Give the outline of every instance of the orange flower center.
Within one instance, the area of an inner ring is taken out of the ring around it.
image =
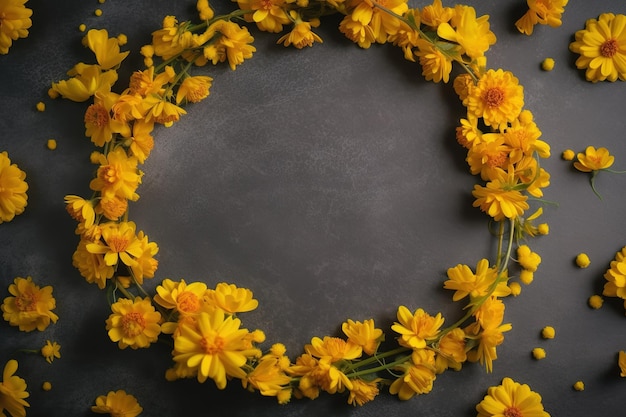
[[[193,293],[189,291],[183,291],[177,298],[177,302],[178,310],[185,313],[193,313],[198,311],[200,307],[200,301],[197,296]]]
[[[211,338],[203,337],[200,341],[200,345],[202,349],[206,354],[211,355],[215,355],[220,353],[224,350],[225,343],[224,339],[218,335]]]
[[[134,337],[142,333],[145,328],[145,320],[142,314],[138,312],[131,312],[126,314],[122,318],[121,323],[124,334],[129,337]]]
[[[103,181],[108,183],[111,184],[116,182],[118,177],[117,172],[117,171],[114,166],[110,165],[104,165],[106,166],[101,166],[98,170],[98,177],[102,179]]]
[[[118,253],[123,252],[127,249],[129,242],[130,241],[123,236],[115,235],[116,236],[111,236],[108,240],[107,238],[107,243],[110,249],[114,252]]]
[[[523,415],[519,408],[512,406],[513,407],[509,407],[504,411],[503,415],[506,417],[523,417]]]
[[[609,39],[604,42],[600,47],[600,52],[603,57],[611,58],[612,57],[617,53],[619,47],[618,43],[616,39]]]
[[[15,304],[19,311],[36,311],[36,305],[39,300],[38,294],[30,291],[18,295],[15,299]]]
[[[495,152],[488,155],[488,159],[487,164],[490,167],[499,167],[503,166],[506,161],[507,157],[506,153],[502,151],[503,152]]]
[[[105,107],[101,104],[91,104],[85,113],[84,120],[85,124],[96,126],[101,128],[106,126],[109,122],[110,117],[108,112]]]
[[[505,95],[504,91],[499,87],[495,87],[489,89],[484,93],[482,98],[488,107],[493,108],[499,107],[504,101]]]
[[[273,1],[271,0],[262,0],[260,9],[267,10],[271,10],[274,6]]]

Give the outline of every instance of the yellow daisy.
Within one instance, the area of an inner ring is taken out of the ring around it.
[[[27,174],[20,169],[16,164],[12,164],[7,152],[5,151],[0,153],[0,223],[10,221],[17,215],[23,213],[27,204],[28,197],[26,192],[29,187],[25,180]]]
[[[468,98],[468,112],[474,114],[476,117],[483,118],[485,125],[501,129],[507,128],[507,123],[512,122],[519,116],[524,104],[523,88],[516,77],[511,72],[500,69],[496,70],[490,69],[480,78],[476,86],[470,90]]]
[[[479,417],[508,416],[539,417],[549,417],[549,415],[544,409],[541,396],[537,393],[532,391],[528,385],[516,382],[510,378],[506,377],[499,386],[489,387],[488,394],[484,398],[476,407]]]
[[[95,401],[96,405],[91,407],[91,411],[100,414],[109,414],[114,417],[137,417],[143,410],[134,396],[128,394],[123,390],[122,390],[108,392],[106,396],[104,395],[98,396]]]
[[[117,342],[120,349],[124,349],[127,347],[134,349],[148,347],[151,343],[156,342],[161,331],[159,323],[161,319],[161,314],[155,310],[148,297],[145,298],[137,297],[133,300],[127,299],[122,299],[111,305],[112,313],[106,321],[106,327],[109,337],[113,342]]]

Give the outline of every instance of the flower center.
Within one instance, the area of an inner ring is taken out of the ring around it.
[[[99,168],[98,172],[98,176],[105,182],[111,184],[116,182],[117,178],[117,173],[116,169],[112,166],[111,165],[107,165]]]
[[[271,10],[274,5],[272,0],[262,0],[261,3],[261,8],[259,9],[267,10]]]
[[[102,128],[108,124],[110,119],[109,114],[105,107],[101,104],[93,104],[88,107],[84,117],[85,124],[96,126]]]
[[[200,301],[197,296],[193,293],[189,291],[183,291],[179,296],[178,294],[177,300],[178,310],[185,313],[193,313],[199,310],[200,305]]]
[[[128,239],[122,236],[116,235],[115,236],[111,236],[107,241],[108,246],[109,246],[112,251],[117,253],[124,252],[126,249],[129,243]]]
[[[618,43],[616,39],[609,39],[604,42],[600,47],[600,52],[603,57],[611,58],[612,57],[617,53],[619,47]]]
[[[507,157],[506,153],[503,151],[501,152],[494,152],[489,154],[488,156],[487,165],[492,168],[497,167],[502,167],[506,161]]]
[[[129,337],[134,337],[142,333],[145,327],[145,320],[142,314],[137,312],[131,312],[126,314],[122,318],[122,328],[125,335]]]
[[[513,407],[509,407],[504,411],[503,415],[506,417],[523,417],[523,415],[519,408],[512,406]]]
[[[488,89],[484,94],[483,97],[484,102],[486,103],[488,107],[493,108],[499,107],[503,103],[505,96],[504,91],[498,87]]]
[[[15,304],[19,311],[36,311],[36,304],[39,298],[37,294],[29,291],[22,294],[15,298]]]
[[[202,349],[206,354],[211,355],[215,355],[220,353],[224,350],[225,343],[224,339],[218,335],[213,336],[215,337],[203,337],[200,341],[200,345]]]

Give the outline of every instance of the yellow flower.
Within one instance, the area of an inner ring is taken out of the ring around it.
[[[101,91],[97,91],[94,96],[94,103],[88,107],[84,114],[85,136],[89,137],[96,146],[101,147],[112,140],[114,133],[121,133],[127,136],[130,130],[128,124],[123,121],[116,120],[111,117],[111,111],[113,106],[117,101],[119,97],[116,93]]]
[[[32,26],[32,22],[30,18],[32,15],[32,10],[25,7],[25,3],[29,0],[5,0],[0,3],[0,54],[7,54],[14,40],[27,37],[29,33],[28,29]]]
[[[538,266],[541,262],[541,257],[536,253],[531,251],[528,245],[522,245],[517,248],[517,256],[519,265],[524,269],[533,272],[537,270]]]
[[[504,332],[511,330],[511,324],[502,324],[504,316],[504,305],[501,300],[494,297],[489,297],[481,306],[475,315],[477,321],[464,330],[472,339],[478,339],[478,345],[475,350],[468,351],[468,360],[472,362],[479,362],[485,365],[487,372],[491,372],[493,360],[497,359],[497,353],[496,349],[504,340]]]
[[[264,396],[275,396],[280,404],[284,404],[290,401],[292,390],[289,386],[291,379],[285,372],[290,364],[289,359],[284,354],[285,350],[283,345],[279,344],[275,344],[269,353],[261,357],[258,363],[251,372],[246,375],[242,380],[243,387],[252,391],[256,389]]]
[[[203,51],[204,57],[209,60],[214,64],[228,60],[230,68],[233,70],[246,59],[251,58],[256,49],[254,46],[250,45],[254,40],[246,27],[241,27],[234,22],[219,20],[211,25],[209,29],[219,32],[223,35],[212,45],[205,47]]]
[[[420,38],[419,32],[402,20],[396,32],[388,36],[388,41],[393,43],[393,45],[402,48],[404,54],[404,58],[412,62],[415,62],[413,48],[417,47]],[[420,14],[419,9],[409,9],[404,16],[405,19],[410,19],[415,22],[416,26],[420,27]]]
[[[61,346],[56,342],[52,342],[49,340],[47,340],[45,345],[41,348],[41,353],[48,363],[52,363],[55,358],[61,358],[60,351]]]
[[[97,61],[103,70],[107,70],[118,66],[128,55],[130,51],[120,52],[119,43],[118,38],[109,38],[107,30],[103,29],[98,30],[94,29],[90,29],[83,40],[84,45],[86,46],[94,52]]]
[[[125,150],[118,146],[106,155],[98,154],[97,161],[100,165],[97,171],[97,176],[90,183],[90,188],[94,191],[100,192],[104,195],[113,195],[135,201],[140,197],[135,191],[141,182],[142,172],[137,169],[138,160],[132,156],[128,156]]]
[[[240,288],[233,284],[222,283],[218,283],[215,290],[207,290],[204,298],[207,303],[216,307],[229,314],[232,314],[251,311],[257,308],[258,302],[255,298],[254,300],[252,291],[246,288]]]
[[[434,353],[432,350],[420,349],[413,352],[411,358],[411,362],[402,366],[405,372],[404,375],[394,381],[389,388],[389,392],[394,395],[397,394],[400,400],[408,400],[417,394],[428,394],[432,389],[434,380],[436,379]]]
[[[9,292],[12,296],[6,297],[1,306],[4,320],[8,321],[10,325],[19,327],[19,330],[28,332],[35,329],[42,331],[48,327],[51,321],[55,324],[59,317],[51,311],[56,307],[56,301],[52,294],[53,289],[51,285],[41,288],[33,282],[31,277],[24,278],[20,277],[16,277],[13,284],[9,285]]]
[[[436,357],[436,374],[442,373],[446,369],[450,367],[456,370],[460,370],[463,362],[467,360],[465,336],[465,332],[460,328],[456,328],[445,334],[441,339],[438,347],[439,353]]]
[[[347,322],[342,323],[342,330],[348,338],[348,341],[356,345],[361,346],[364,352],[369,355],[373,355],[377,349],[384,336],[382,330],[374,327],[374,320],[370,319],[363,322],[358,321],[356,322],[348,318]]]
[[[130,151],[129,155],[137,158],[139,163],[143,164],[150,154],[154,146],[154,139],[151,133],[154,127],[154,123],[143,120],[137,120],[133,123],[132,130],[132,136],[128,139],[132,140],[129,146]]]
[[[95,212],[92,200],[86,200],[81,197],[73,195],[66,195],[64,199],[66,206],[66,210],[70,215],[74,219],[80,223],[83,223],[84,227],[88,228],[94,225],[95,219]]]
[[[187,30],[189,23],[183,22],[179,24],[174,16],[165,16],[162,23],[162,29],[152,32],[152,45],[154,54],[163,58],[163,60],[167,60],[181,53],[185,50],[193,46],[192,33]]]
[[[476,13],[474,8],[470,6],[458,6],[455,10],[457,16],[452,18],[456,21],[456,30],[447,22],[441,23],[437,28],[437,35],[442,38],[459,44],[465,53],[471,58],[480,58],[496,41],[496,37],[494,33],[490,31],[490,27],[488,22],[489,16],[485,15],[477,18]]]
[[[195,282],[188,284],[182,278],[178,283],[169,279],[164,279],[162,283],[156,289],[157,294],[154,297],[154,301],[160,305],[168,309],[175,310],[182,315],[196,315],[200,313],[205,305],[203,302],[203,297],[207,290],[206,284],[202,282]]]
[[[466,160],[470,168],[470,172],[474,175],[480,174],[481,178],[486,181],[497,178],[502,169],[506,169],[510,163],[509,155],[511,148],[505,144],[504,134],[496,133],[482,134],[480,140],[474,140],[471,147],[469,148]]]
[[[504,129],[507,125],[518,117],[524,104],[523,88],[516,77],[511,72],[500,69],[496,71],[490,69],[480,78],[476,86],[470,90],[467,107],[469,112],[480,118],[481,116],[487,126],[491,126],[495,128]]]
[[[573,389],[577,391],[584,391],[585,387],[585,385],[583,381],[579,380],[580,381],[576,381],[573,385]]]
[[[602,297],[598,295],[593,295],[589,297],[588,302],[589,306],[594,309],[600,309],[602,306],[604,301]]]
[[[576,169],[582,172],[591,172],[609,168],[614,164],[614,156],[609,153],[608,149],[601,147],[596,149],[594,146],[588,146],[583,153],[577,153],[577,160],[573,164]]]
[[[88,65],[83,63],[79,63],[67,73],[71,78],[67,80],[62,80],[52,84],[50,91],[58,94],[67,99],[78,102],[86,101],[98,91],[110,91],[113,84],[117,81],[118,77],[116,70],[103,71],[99,65]]]
[[[180,104],[184,99],[188,102],[195,103],[205,99],[210,94],[209,90],[211,86],[212,78],[207,76],[192,76],[184,79],[178,89],[176,96],[176,104]]]
[[[352,387],[349,394],[348,400],[348,404],[361,406],[368,402],[372,401],[379,393],[378,383],[380,379],[376,379],[372,381],[367,381],[360,379],[354,378],[356,379],[352,379]]]
[[[196,7],[199,13],[199,15],[200,19],[205,21],[208,20],[212,19],[214,15],[214,12],[210,6],[208,0],[198,0],[196,4]]]
[[[432,81],[436,83],[441,82],[447,83],[452,69],[452,61],[449,54],[454,54],[457,48],[455,47],[448,53],[445,54],[439,49],[434,46],[430,42],[420,39],[416,41],[417,50],[413,53],[418,57],[419,62],[422,67],[422,74],[427,81]]]
[[[124,390],[109,391],[106,396],[104,395],[98,396],[95,401],[96,405],[91,407],[92,412],[100,414],[109,414],[113,417],[137,417],[143,410],[134,396],[126,393]]]
[[[515,24],[518,30],[522,33],[529,35],[533,34],[534,25],[539,24],[549,25],[551,27],[558,27],[562,25],[561,17],[564,12],[564,8],[567,4],[569,0],[527,0],[527,4],[529,9]]]
[[[296,359],[296,363],[287,370],[293,376],[301,377],[298,386],[297,396],[301,395],[314,400],[319,394],[320,389],[332,394],[339,392],[343,392],[347,389],[349,390],[353,388],[352,381],[341,371],[331,363],[331,358],[327,356],[318,359],[307,353],[301,355]]]
[[[555,329],[551,326],[545,326],[542,330],[541,334],[544,339],[553,339],[555,336]]]
[[[317,27],[319,24],[319,19],[314,20],[309,22],[303,21],[298,18],[295,23],[292,30],[288,33],[282,36],[277,42],[279,44],[283,44],[287,47],[292,45],[298,49],[301,49],[307,46],[311,47],[315,41],[323,44],[323,40],[311,30],[311,27]]]
[[[433,28],[437,28],[440,24],[449,22],[455,14],[455,9],[450,7],[442,7],[442,0],[434,0],[432,4],[426,6],[422,9],[421,18],[422,23]]]
[[[254,11],[253,13],[245,15],[246,20],[250,22],[255,22],[258,28],[263,31],[278,33],[283,30],[283,25],[288,24],[290,21],[285,10],[287,0],[238,0],[237,2],[240,9]]]
[[[540,158],[548,158],[550,155],[550,147],[548,143],[538,139],[542,134],[533,120],[532,113],[527,110],[523,110],[518,118],[512,121],[511,126],[508,127],[504,133],[504,137],[505,143],[511,148],[510,157],[512,163],[517,163],[525,156],[531,156],[536,152]]]
[[[622,251],[616,253],[615,259],[610,264],[610,268],[605,272],[604,277],[607,282],[604,284],[603,295],[608,296],[621,298],[626,300],[626,263],[625,259],[626,251],[626,246],[620,250]]]
[[[313,337],[310,344],[305,345],[304,349],[306,353],[318,358],[328,358],[331,364],[343,360],[351,360],[360,357],[362,353],[362,349],[360,346],[336,337],[325,336],[322,340],[318,337]]]
[[[517,190],[511,189],[513,181],[509,173],[506,179],[502,176],[487,183],[485,187],[479,185],[475,185],[472,194],[476,199],[473,204],[474,207],[478,207],[497,221],[503,220],[505,218],[512,219],[523,215],[524,211],[528,209],[527,197]]]
[[[159,323],[161,319],[161,314],[155,310],[148,297],[145,298],[137,297],[133,300],[127,299],[121,299],[113,304],[111,306],[112,313],[106,321],[106,327],[109,337],[113,342],[117,342],[120,349],[124,349],[130,347],[133,349],[149,347],[151,343],[156,342],[161,331]]]
[[[408,308],[404,306],[399,306],[397,313],[398,322],[394,323],[391,328],[396,332],[400,334],[399,344],[403,346],[415,349],[421,349],[426,347],[427,342],[436,338],[439,333],[439,330],[444,320],[439,312],[435,317],[431,316],[422,309],[418,309],[412,314]]]
[[[351,41],[358,44],[360,47],[365,49],[370,47],[375,40],[374,32],[370,26],[354,20],[349,16],[345,16],[340,23],[339,28],[340,32],[344,34]]]
[[[24,399],[29,397],[29,393],[26,391],[27,385],[24,379],[14,375],[18,368],[18,362],[15,360],[9,360],[6,364],[3,371],[3,378],[0,382],[0,412],[3,417],[5,409],[12,417],[26,417],[26,412],[25,407],[31,406]]]
[[[198,316],[196,326],[185,324],[181,325],[181,332],[174,340],[174,348],[173,357],[174,361],[182,364],[197,373],[198,382],[205,382],[207,378],[212,378],[219,389],[225,389],[228,377],[243,378],[247,375],[242,368],[249,358],[260,356],[260,351],[255,348],[250,348],[246,338],[249,333],[247,329],[242,329],[240,320],[231,316],[226,317],[223,311],[217,310],[210,314],[202,312]]]
[[[490,387],[487,394],[484,398],[476,407],[478,413],[478,417],[509,416],[547,417],[551,416],[544,409],[541,396],[537,393],[532,391],[528,385],[516,382],[510,378],[503,378],[502,385]]]
[[[154,70],[156,69],[151,65],[146,71],[135,71],[131,76],[129,84],[129,93],[132,95],[137,95],[144,97],[155,94],[158,95],[162,95],[165,91],[164,86],[174,78],[176,74],[171,67],[167,66],[163,72],[159,72],[155,77]]]
[[[186,111],[182,108],[172,103],[168,99],[155,95],[150,95],[143,100],[143,104],[145,105],[147,110],[146,117],[146,121],[156,123],[162,124],[167,127],[171,127],[173,123],[180,120],[180,116],[186,114]]]
[[[92,253],[87,250],[87,245],[93,243],[93,241],[82,237],[72,257],[73,266],[77,268],[79,272],[85,279],[89,283],[96,283],[100,289],[104,289],[106,286],[106,280],[112,277],[114,273],[114,269],[113,266],[107,265],[102,254],[96,254]]]
[[[622,377],[626,377],[626,351],[619,351],[618,356],[618,363],[620,370],[620,376]]]
[[[23,213],[26,206],[28,197],[27,195],[28,185],[25,180],[27,174],[20,169],[16,164],[12,164],[7,152],[5,151],[0,153],[0,223],[10,221],[17,215]]]
[[[609,13],[603,13],[597,19],[589,19],[584,30],[577,31],[575,35],[575,41],[571,43],[569,47],[571,51],[580,55],[576,61],[577,68],[586,70],[585,75],[587,80],[593,82],[608,80],[612,82],[618,79],[626,81],[626,15]]]
[[[135,261],[133,265],[130,265],[133,277],[139,284],[143,284],[143,278],[153,278],[159,262],[154,257],[158,252],[159,248],[156,242],[150,242],[142,230],[137,233],[137,240],[140,244],[141,251],[139,256],[135,257]]]
[[[128,206],[128,200],[125,198],[121,198],[115,195],[106,195],[100,199],[96,208],[96,212],[102,215],[109,220],[116,221],[123,215],[127,212]]]
[[[93,254],[103,254],[106,265],[113,266],[117,264],[120,259],[126,266],[135,266],[137,262],[136,258],[140,257],[143,253],[142,243],[138,239],[135,233],[136,227],[135,222],[123,222],[119,223],[109,222],[101,226],[102,238],[104,242],[100,241],[93,243],[87,243],[86,250]]]
[[[364,0],[354,2],[355,7],[351,10],[351,14],[347,15],[346,18],[359,23],[370,28],[372,36],[377,43],[385,43],[390,35],[397,33],[401,26],[399,20],[385,11],[380,10],[372,0]],[[408,10],[407,0],[385,0],[385,7],[397,15],[403,16]]]
[[[445,289],[455,290],[453,297],[453,301],[458,301],[469,295],[472,300],[477,299],[486,295],[498,277],[498,272],[495,267],[490,267],[488,259],[481,259],[476,266],[476,273],[472,272],[471,268],[467,265],[459,264],[452,268],[448,269],[447,274],[449,279],[443,283]],[[498,296],[506,296],[510,294],[510,290],[507,285],[507,279],[501,279],[494,290],[493,295]]]

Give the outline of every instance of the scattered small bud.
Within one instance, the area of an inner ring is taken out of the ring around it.
[[[101,4],[105,3],[106,0],[99,0],[97,1]]]
[[[555,63],[554,59],[552,58],[548,58],[544,59],[541,65],[542,69],[545,71],[551,71],[554,69]]]
[[[534,274],[532,271],[526,270],[522,270],[520,273],[520,279],[523,283],[527,285],[531,284],[534,279]]]
[[[55,99],[59,97],[60,95],[57,91],[52,88],[51,88],[49,89],[48,90],[48,95],[51,99]]]
[[[549,225],[546,223],[542,223],[537,226],[537,230],[540,235],[545,235],[549,234]]]
[[[509,285],[509,287],[511,291],[511,296],[512,294],[515,298],[516,297],[521,294],[522,289],[520,284],[516,282],[511,282]]]
[[[585,387],[583,381],[578,380],[580,381],[575,382],[573,386],[573,388],[577,391],[583,391]]]
[[[44,103],[40,101],[36,105],[36,109],[40,112],[46,111],[45,110],[45,103]]]
[[[48,381],[44,381],[42,385],[42,389],[45,391],[50,391],[52,388],[52,384]]]
[[[588,299],[588,303],[590,307],[594,309],[598,309],[602,307],[604,301],[602,297],[598,295],[593,295]]]
[[[80,30],[78,31],[85,32],[86,28],[86,25],[84,24],[80,24],[78,28]]]
[[[590,264],[591,263],[589,258],[587,254],[584,253],[580,253],[576,258],[575,263],[581,268],[587,268]]]
[[[562,154],[562,158],[567,161],[571,161],[573,160],[575,156],[575,152],[572,150],[570,149],[566,149],[568,150],[564,150]]]
[[[49,150],[55,150],[57,147],[57,143],[55,139],[48,139],[46,145]]]
[[[544,359],[546,357],[546,353],[544,349],[542,348],[537,347],[532,350],[532,354],[535,359],[538,360]]]
[[[122,33],[117,36],[117,40],[119,45],[122,46],[127,44],[128,40],[127,36],[124,34]]]
[[[100,10],[99,8],[94,11],[95,16],[99,16],[98,17],[102,16],[103,13],[101,9]]]
[[[542,330],[541,334],[544,339],[553,339],[555,336],[555,329],[551,326],[545,326]]]

